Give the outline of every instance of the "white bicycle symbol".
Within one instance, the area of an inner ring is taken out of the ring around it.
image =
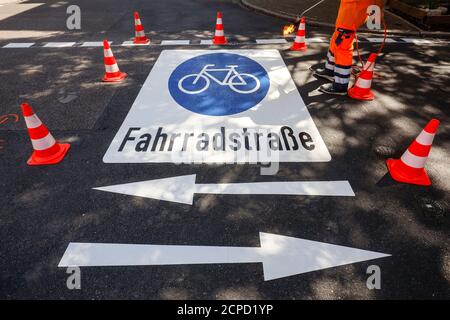
[[[178,85],[179,90],[187,94],[191,95],[200,93],[208,89],[211,83],[211,79],[221,86],[227,86],[235,92],[243,94],[249,94],[257,91],[260,87],[260,82],[258,78],[251,74],[236,72],[237,65],[227,65],[226,68],[217,68],[219,69],[209,68],[216,66],[213,64],[206,64],[198,74],[190,74],[183,77],[179,80]],[[224,79],[221,81],[212,75],[211,72],[222,72],[227,70],[228,72]],[[251,84],[251,82],[255,83],[251,89],[247,90],[242,90],[238,88],[244,86]],[[187,85],[188,83],[190,87],[198,85],[196,89],[186,89],[183,85]],[[204,80],[199,82],[200,79]],[[247,78],[247,82],[244,78]]]

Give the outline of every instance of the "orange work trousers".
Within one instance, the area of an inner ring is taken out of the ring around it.
[[[375,4],[382,5],[382,0],[341,0],[338,15],[336,22],[335,31],[331,39],[325,67],[329,72],[334,74],[334,80],[333,85],[336,90],[341,91],[347,90],[350,78],[353,61],[353,45],[356,31],[360,26],[364,24],[368,17],[367,10],[368,6]]]

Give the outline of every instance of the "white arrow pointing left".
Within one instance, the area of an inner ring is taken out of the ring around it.
[[[265,281],[309,272],[369,260],[390,256],[386,254],[347,247],[273,234],[260,232],[260,247],[191,246],[127,244],[87,243],[70,243],[58,265],[60,267],[128,266],[202,264],[251,263],[263,263],[264,277]]]
[[[355,195],[348,181],[294,181],[272,182],[234,183],[208,184],[196,184],[196,174],[191,175],[180,176],[115,185],[94,188],[92,189],[103,191],[143,197],[192,205],[195,193],[208,194],[259,195],[296,195],[319,196],[355,196]]]

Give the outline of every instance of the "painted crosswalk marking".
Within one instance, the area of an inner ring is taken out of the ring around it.
[[[150,44],[151,43],[140,44],[136,44],[132,42],[134,41],[125,41],[120,45],[125,46],[149,46]]]
[[[400,38],[404,41],[408,43],[419,44],[430,44],[434,43],[433,41],[426,39],[422,39],[406,38]]]
[[[364,38],[370,42],[379,43],[380,43],[384,41],[384,38],[380,37],[373,37],[369,38]],[[387,43],[397,43],[397,41],[391,38],[386,38],[385,41]]]
[[[161,45],[188,45],[190,44],[190,40],[163,40],[161,43]]]
[[[43,47],[61,48],[66,47],[71,47],[75,45],[77,43],[75,42],[47,42]]]
[[[84,42],[49,42],[45,43],[25,42],[15,42],[7,43],[0,48],[10,49],[19,48],[49,48],[90,47],[102,47],[102,41],[86,41]],[[182,45],[213,45],[213,41],[209,39],[204,39],[199,42],[196,40],[162,40],[161,42],[146,44],[134,44],[133,41],[123,41],[119,46],[159,46]],[[385,39],[387,43],[406,44],[429,45],[435,45],[444,46],[450,44],[449,40],[437,39],[403,38],[395,38],[389,37]],[[286,44],[291,42],[288,36],[287,38],[258,39],[233,43],[236,45],[244,45],[259,44],[263,45],[268,44]],[[380,43],[384,41],[384,37],[368,37],[366,38],[360,38],[359,42],[363,43],[367,42],[374,43]],[[328,43],[329,39],[325,37],[310,37],[306,39],[306,43]]]
[[[306,42],[309,43],[325,43],[329,42],[329,40],[321,37],[314,37],[310,38],[306,38]]]
[[[205,45],[212,45],[213,43],[213,41],[211,40],[201,40],[200,44]]]
[[[34,42],[28,42],[24,43],[9,43],[6,45],[1,48],[29,48],[35,44]]]
[[[99,41],[95,42],[83,42],[80,47],[101,47],[103,46],[103,42]],[[112,42],[113,41],[109,41],[110,46]]]
[[[261,44],[285,44],[287,43],[286,39],[256,39],[256,43]]]

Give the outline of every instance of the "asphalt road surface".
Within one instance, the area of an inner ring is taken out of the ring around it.
[[[0,16],[0,116],[4,116],[0,125],[0,186],[2,201],[0,216],[0,297],[10,299],[96,299],[119,298],[144,299],[440,299],[450,297],[450,195],[450,113],[449,106],[450,62],[449,43],[435,38],[431,43],[388,42],[378,61],[372,88],[377,98],[370,102],[325,96],[316,90],[324,82],[313,77],[308,67],[324,62],[327,43],[310,43],[307,52],[290,52],[288,44],[256,44],[255,39],[278,39],[284,22],[246,10],[236,1],[143,1],[119,0],[85,1],[69,1],[81,7],[81,30],[66,30],[67,3],[56,1],[29,1],[0,5],[0,12],[6,8],[14,13]],[[329,162],[282,162],[276,175],[261,175],[259,164],[104,163],[102,159],[162,51],[180,49],[224,49],[200,44],[200,40],[212,39],[217,10],[222,10],[226,37],[233,43],[225,49],[278,49],[332,158]],[[66,268],[58,268],[58,264],[70,242],[208,246],[260,247],[259,232],[276,234],[390,254],[385,258],[351,264],[264,281],[262,263],[81,267],[81,290],[68,290]],[[349,180],[356,197],[197,194],[190,205],[97,191],[94,187],[177,176],[197,174],[197,183],[237,183],[270,181]],[[400,156],[432,117],[441,121],[426,168],[433,183],[430,188],[394,182],[387,173],[384,159]],[[30,140],[20,114],[20,102],[29,102],[57,140],[72,143],[69,153],[61,163],[53,166],[28,166],[26,162],[32,151]],[[104,71],[101,47],[80,47],[85,41],[101,41],[106,37],[113,42],[113,51],[121,69],[130,75],[120,84],[105,84],[100,81]],[[121,42],[133,39],[133,10],[138,10],[147,33],[155,44],[144,47],[119,46]],[[381,289],[367,289],[367,267],[378,265],[381,272]],[[331,30],[307,27],[308,37],[328,37]],[[360,46],[363,57],[378,49],[378,43],[362,42]],[[161,46],[161,40],[191,40],[191,45]],[[1,48],[11,42],[35,42],[31,48]],[[45,42],[72,42],[77,45],[61,48],[46,48]],[[22,12],[23,4],[31,7]]]

